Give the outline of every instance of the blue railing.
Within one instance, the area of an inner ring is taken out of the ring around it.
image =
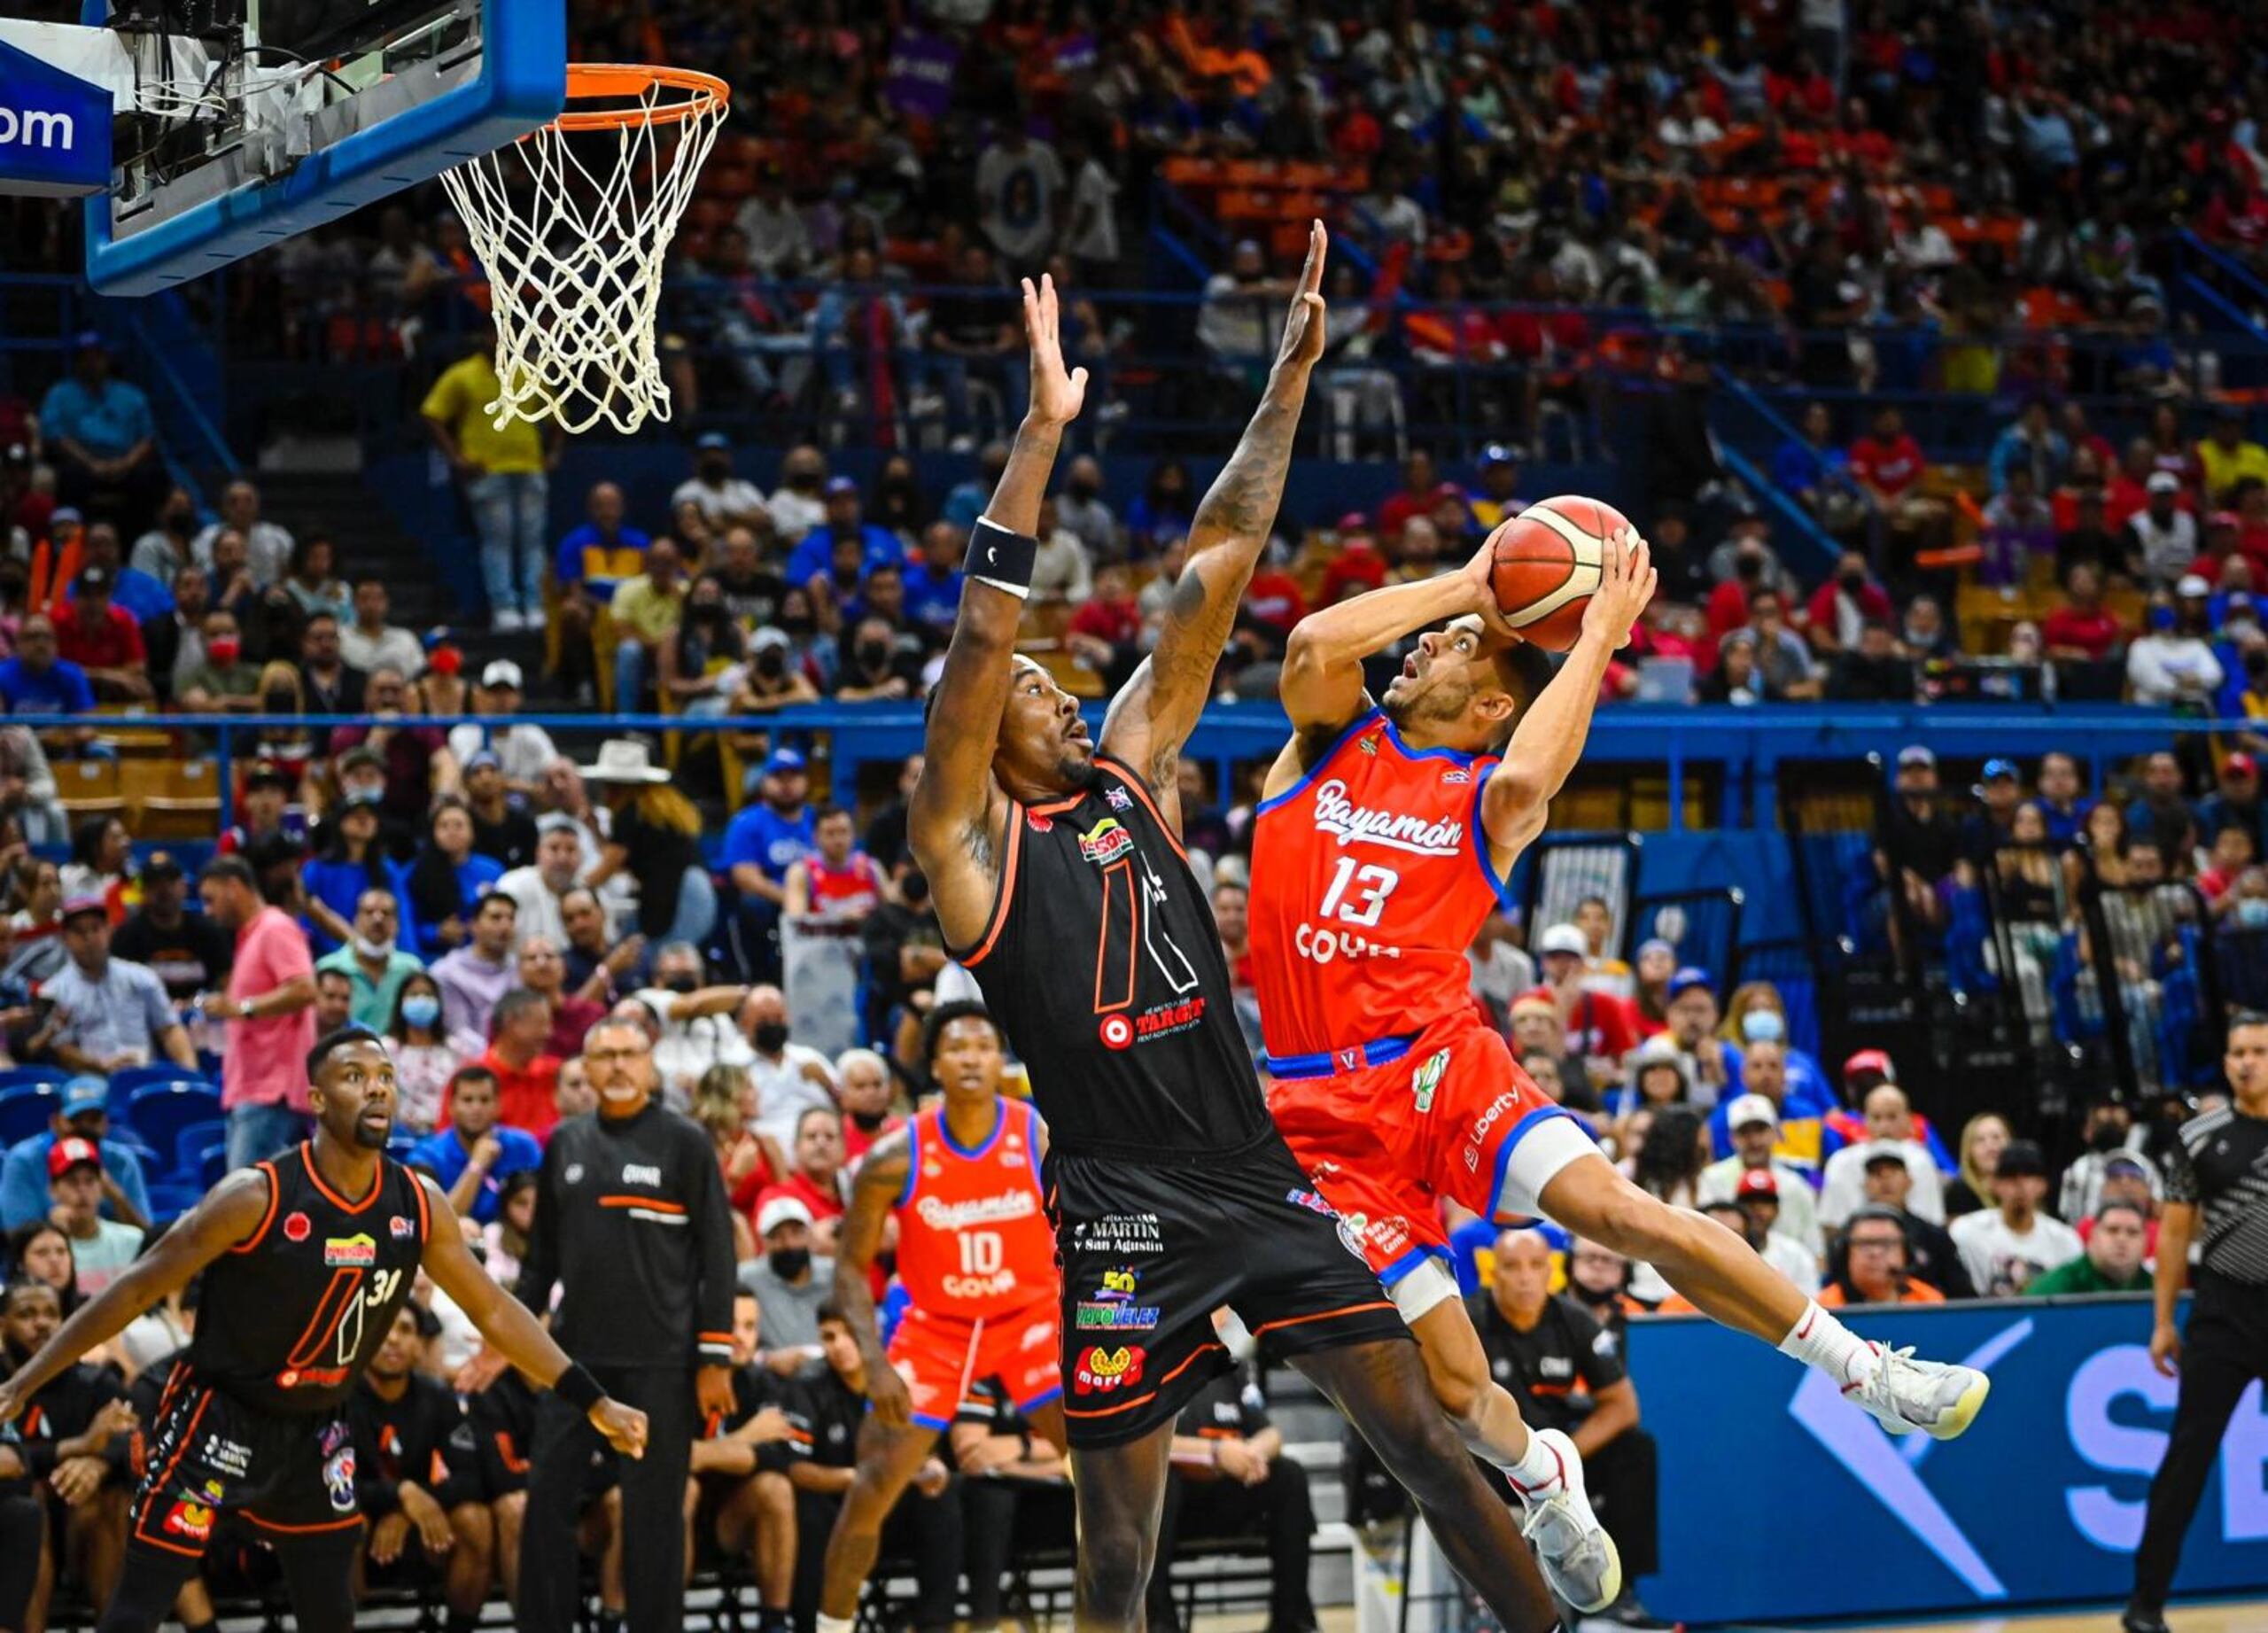
[[[1687,784],[1705,769],[1722,782],[1721,828],[1774,825],[1773,778],[1782,760],[1883,757],[1887,762],[1909,743],[1924,743],[1957,766],[2001,755],[2030,759],[2054,750],[2077,756],[2093,792],[2132,757],[2167,747],[2179,735],[2229,731],[2231,726],[2130,706],[2036,707],[1785,705],[1676,708],[1631,704],[1602,709],[1590,731],[1584,762],[1666,775],[1670,831],[1684,829]],[[214,745],[224,826],[229,820],[236,765],[260,755],[253,740],[261,731],[303,733],[324,745],[340,727],[531,725],[579,743],[627,734],[762,733],[774,743],[827,748],[835,799],[855,805],[861,766],[900,762],[923,747],[921,710],[905,704],[820,704],[750,717],[695,719],[680,715],[559,713],[402,718],[218,715],[67,717],[17,715],[9,722],[40,729],[161,728],[197,734]],[[1186,752],[1214,768],[1216,788],[1231,789],[1239,765],[1273,758],[1290,733],[1289,719],[1274,703],[1212,704],[1202,716]],[[1099,732],[1105,705],[1092,702],[1084,711]],[[1947,786],[1960,780],[1949,766]]]

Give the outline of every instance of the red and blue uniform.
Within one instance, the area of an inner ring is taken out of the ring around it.
[[[812,915],[825,921],[859,922],[880,905],[882,896],[881,871],[865,852],[854,851],[839,868],[827,863],[816,851],[804,859],[810,886],[810,909]]]
[[[973,1149],[959,1147],[944,1120],[942,1101],[918,1114],[909,1126],[908,1178],[897,1202],[897,1270],[910,1304],[891,1338],[888,1358],[909,1387],[914,1422],[928,1429],[947,1428],[973,1381],[996,1375],[1019,1411],[1027,1411],[1062,1394],[1055,1242],[1040,1187],[1040,1118],[1029,1102],[1003,1099],[990,1135]]]
[[[1445,1195],[1490,1218],[1511,1194],[1520,1211],[1533,1211],[1534,1197],[1509,1181],[1515,1146],[1541,1122],[1565,1115],[1528,1078],[1471,995],[1466,946],[1503,894],[1480,816],[1483,790],[1497,757],[1410,748],[1381,711],[1358,719],[1293,787],[1259,806],[1250,881],[1250,948],[1270,1077],[1269,1108],[1298,1161],[1361,1238],[1366,1259],[1390,1287],[1427,1256],[1450,1258],[1437,1202]]]

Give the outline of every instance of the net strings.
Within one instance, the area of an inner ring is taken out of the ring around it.
[[[649,417],[667,421],[672,408],[659,363],[656,330],[663,258],[726,114],[723,105],[705,97],[681,121],[657,123],[653,114],[671,89],[656,82],[641,92],[638,110],[613,130],[610,165],[607,132],[568,132],[554,125],[444,173],[444,183],[491,282],[500,396],[485,408],[499,430],[514,419],[552,417],[566,433],[579,433],[604,422],[626,435]],[[525,198],[516,197],[511,173],[516,165],[526,167]]]

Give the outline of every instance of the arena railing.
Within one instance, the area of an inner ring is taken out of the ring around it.
[[[1810,332],[1780,321],[1713,322],[1624,307],[1572,308],[1507,302],[1397,301],[1387,307],[1347,302],[1333,309],[1334,336],[1349,339],[1360,321],[1377,324],[1367,356],[1334,350],[1318,377],[1350,387],[1338,404],[1319,388],[1314,414],[1356,413],[1351,432],[1361,454],[1394,454],[1414,440],[1468,458],[1487,442],[1575,432],[1574,455],[1601,447],[1601,418],[1616,387],[1644,388],[1667,345],[1698,348],[1767,397],[1786,418],[1814,397],[1838,409],[1837,437],[1854,436],[1874,406],[1896,402],[1932,457],[1977,457],[2026,393],[2079,400],[2107,432],[2137,428],[2151,400],[2126,384],[2140,346],[2162,346],[2164,376],[2197,400],[2230,378],[2268,373],[2268,335],[2237,307],[2210,312],[2215,332],[2140,335],[2124,327],[2034,329],[2015,324],[1979,334],[1948,334],[1934,325],[1882,323]],[[912,434],[907,403],[932,393],[959,398],[960,373],[978,381],[979,410],[945,421],[948,434],[1013,426],[1020,354],[959,366],[916,341],[887,352],[892,399],[878,403],[870,359],[853,370],[853,404],[835,406],[828,348],[814,344],[813,323],[849,292],[901,301],[916,329],[939,301],[967,299],[966,286],[881,284],[864,292],[821,283],[740,283],[680,273],[665,285],[662,323],[704,384],[698,421],[791,435],[818,416]],[[418,436],[414,396],[405,390],[339,392],[338,369],[353,366],[416,381],[454,356],[486,318],[474,304],[442,295],[409,312],[372,302],[358,289],[284,286],[246,300],[224,284],[259,276],[238,268],[206,300],[181,302],[179,313],[229,364],[207,407],[213,422],[241,438],[261,402],[299,392],[350,416],[366,438]],[[1097,407],[1121,405],[1107,430],[1132,447],[1171,447],[1247,400],[1268,356],[1224,361],[1197,342],[1202,292],[1070,290],[1093,309],[1092,334],[1072,333],[1070,349],[1095,374]],[[106,309],[97,299],[70,295],[67,280],[0,276],[0,297],[74,301],[52,324],[17,325],[0,358],[50,353],[48,373],[59,371],[73,326]],[[1478,354],[1467,319],[1562,318],[1582,317],[1588,337],[1573,354],[1520,362]],[[795,381],[800,400],[783,409],[757,400],[742,377],[752,361]],[[1942,390],[1946,362],[1957,354],[1972,362],[1989,354],[1988,390]],[[1359,414],[1361,376],[1393,382],[1392,400],[1371,399],[1372,424]],[[776,326],[748,321],[741,296],[750,293],[779,312]],[[1271,337],[1283,299],[1273,292],[1251,299]],[[1527,417],[1532,381],[1547,412],[1541,429]],[[1005,290],[997,295],[1004,322],[1015,314]],[[1861,389],[1860,359],[1876,372]]]
[[[2051,750],[2074,754],[2092,794],[2133,757],[2167,748],[2177,739],[2228,731],[2229,725],[2132,706],[2041,708],[2023,711],[1965,706],[1795,704],[1675,707],[1632,704],[1604,707],[1590,729],[1585,766],[1645,771],[1666,779],[1666,830],[1689,830],[1687,782],[1714,767],[1723,793],[1716,828],[1775,826],[1775,776],[1781,762],[1882,756],[1890,763],[1909,743],[1927,744],[1941,757],[1940,781],[1948,790],[1963,789],[1984,759],[2006,756],[2029,762]],[[827,748],[835,797],[855,802],[864,765],[898,765],[923,746],[924,726],[919,706],[900,703],[812,704],[761,715],[695,719],[681,715],[527,712],[508,717],[472,715],[405,717],[190,714],[13,715],[6,722],[42,731],[175,729],[212,748],[225,827],[240,764],[258,758],[260,733],[306,733],[325,744],[341,728],[526,725],[543,727],[566,752],[616,735],[763,733],[775,744]],[[1186,751],[1215,770],[1216,789],[1233,789],[1238,767],[1273,758],[1290,732],[1288,719],[1275,703],[1235,703],[1208,706]],[[1098,701],[1084,710],[1099,731],[1105,709]]]

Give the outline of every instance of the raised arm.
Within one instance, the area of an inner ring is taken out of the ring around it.
[[[567,1373],[580,1372],[527,1309],[503,1288],[469,1252],[457,1216],[436,1183],[423,1175],[416,1177],[427,1194],[431,1225],[421,1264],[438,1287],[456,1303],[490,1345],[534,1383],[548,1388],[559,1387]],[[641,1458],[648,1435],[645,1414],[601,1395],[585,1407],[590,1422],[620,1453]]]
[[[1234,626],[1237,610],[1273,527],[1312,369],[1325,345],[1325,305],[1321,292],[1328,237],[1319,221],[1311,225],[1307,259],[1293,292],[1278,353],[1259,406],[1231,456],[1200,502],[1188,536],[1185,564],[1171,592],[1156,647],[1113,702],[1105,722],[1100,748],[1138,770],[1177,828],[1179,819],[1175,773],[1179,754],[1210,695],[1213,674]]]
[[[930,883],[940,924],[948,940],[964,947],[981,937],[997,885],[996,839],[1003,798],[991,775],[991,764],[1011,685],[1014,645],[1032,570],[1039,510],[1064,428],[1076,416],[1084,397],[1086,370],[1066,371],[1059,343],[1057,297],[1050,277],[1023,283],[1023,312],[1030,351],[1031,399],[998,486],[971,540],[959,609],[940,678],[929,698],[924,772],[909,802],[908,839]]]
[[[64,1323],[24,1365],[0,1385],[0,1426],[13,1419],[33,1396],[89,1350],[122,1331],[130,1322],[185,1287],[206,1265],[260,1234],[270,1209],[272,1182],[265,1170],[242,1169],[229,1174],[179,1223]]]
[[[911,1171],[911,1131],[902,1126],[875,1141],[858,1170],[838,1235],[835,1264],[834,1295],[865,1358],[870,1399],[875,1418],[888,1427],[907,1427],[911,1423],[912,1396],[890,1365],[880,1341],[871,1289],[870,1271],[882,1244],[886,1225]]]
[[[1548,805],[1581,758],[1604,677],[1613,654],[1628,642],[1631,627],[1655,592],[1658,579],[1647,542],[1627,528],[1610,536],[1603,544],[1600,585],[1586,608],[1581,635],[1557,673],[1518,724],[1508,749],[1483,789],[1482,819],[1500,875],[1543,828]]]

